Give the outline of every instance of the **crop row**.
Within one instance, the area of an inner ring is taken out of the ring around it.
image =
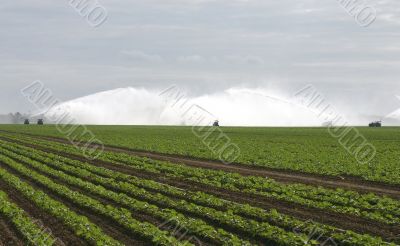
[[[111,219],[127,230],[131,231],[134,234],[139,235],[143,238],[145,238],[156,245],[169,245],[173,244],[180,245],[188,245],[188,242],[180,242],[174,238],[167,235],[168,232],[162,231],[150,223],[138,221],[132,218],[132,214],[128,210],[121,208],[117,208],[110,205],[105,205],[100,202],[99,201],[77,192],[73,191],[66,187],[56,183],[50,179],[32,170],[27,168],[23,165],[16,162],[12,159],[4,155],[0,155],[0,161],[23,175],[27,176],[36,182],[44,186],[50,190],[67,199],[79,206],[84,207]]]
[[[273,243],[283,245],[303,245],[307,239],[304,234],[302,237],[291,232],[287,232],[281,229],[266,223],[260,223],[253,220],[244,219],[239,216],[229,213],[218,211],[214,209],[189,203],[183,200],[177,201],[160,194],[154,195],[129,183],[116,181],[112,179],[99,176],[91,173],[83,169],[64,165],[53,160],[46,162],[47,165],[51,165],[69,172],[82,178],[90,179],[101,185],[122,191],[133,196],[149,201],[160,206],[171,208],[194,215],[205,218],[214,222],[247,234],[251,237],[258,237]],[[100,190],[99,186],[95,186],[89,183],[53,170],[46,166],[25,158],[18,154],[11,157],[18,158],[22,161],[39,169],[44,172],[70,182],[71,184],[78,185],[82,188],[86,188],[89,191],[113,200],[124,205],[137,210],[141,208],[140,212],[162,217],[163,219],[172,220],[175,213],[174,211],[168,216],[157,210],[157,207],[151,207],[151,210],[149,204],[137,201],[123,194],[118,194],[104,189]],[[181,215],[181,223],[191,229],[195,228],[205,233],[204,226],[198,220],[192,219],[188,221],[184,219]],[[227,235],[219,236],[220,243],[225,242],[234,242],[238,245],[244,245],[245,242],[241,242],[238,238],[227,237]],[[1,150],[3,154],[12,155],[6,151]],[[95,189],[89,187],[97,187]]]
[[[6,218],[10,221],[27,242],[31,243],[36,245],[49,246],[53,245],[56,240],[53,236],[46,231],[37,224],[36,224],[34,220],[25,213],[25,211],[20,208],[15,204],[10,201],[6,193],[0,190],[0,213],[1,217]]]
[[[238,174],[200,168],[196,168],[138,157],[122,153],[105,152],[98,159],[113,163],[117,165],[128,165],[138,170],[143,170],[149,172],[166,174],[167,176],[189,180],[212,186],[220,187],[230,190],[244,192],[265,197],[278,199],[312,207],[330,210],[341,213],[351,214],[371,219],[390,224],[400,224],[400,202],[390,198],[378,196],[374,194],[360,194],[356,192],[340,189],[336,190],[310,186],[301,184],[283,184],[267,178],[255,177],[245,177]],[[44,146],[58,151],[81,155],[80,151],[69,145],[30,138],[25,141],[22,137],[18,137],[19,140]]]
[[[335,212],[351,214],[391,224],[400,224],[400,202],[396,200],[386,197],[381,197],[371,193],[370,194],[362,195],[356,192],[339,189],[333,190],[320,187],[307,186],[302,184],[282,184],[271,179],[251,176],[243,176],[238,174],[199,168],[193,168],[182,165],[178,165],[166,162],[141,158],[125,154],[119,154],[108,152],[104,155],[103,160],[121,165],[128,165],[134,168],[151,172],[167,174],[168,176],[192,181],[208,185],[256,195],[263,197],[272,198],[317,208],[331,210]]]
[[[52,199],[45,193],[39,190],[35,189],[29,185],[23,182],[17,177],[11,174],[4,169],[0,167],[0,179],[1,179],[20,192],[37,206],[61,221],[77,235],[85,239],[89,242],[96,244],[107,245],[119,245],[119,243],[105,234],[103,232],[98,226],[92,223],[85,217],[77,214],[61,203]],[[4,159],[1,155],[0,158]]]
[[[400,167],[398,163],[400,137],[398,134],[399,128],[386,127],[378,130],[366,128],[357,128],[353,131],[359,131],[377,150],[375,158],[369,163],[364,165],[359,164],[356,159],[343,148],[336,138],[332,138],[325,128],[226,128],[214,129],[206,127],[197,133],[206,136],[213,132],[207,139],[207,143],[216,144],[221,130],[236,144],[240,147],[240,155],[236,162],[248,165],[275,168],[327,175],[347,175],[360,177],[366,180],[385,182],[400,185]],[[218,156],[202,141],[193,134],[190,127],[186,127],[104,126],[89,126],[90,131],[94,133],[99,140],[108,145],[117,146],[161,153],[175,154],[200,158],[218,160]],[[56,127],[50,125],[37,128],[33,126],[29,127],[18,126],[2,126],[1,129],[43,136],[51,136],[63,138],[67,137],[58,131]],[[90,134],[84,134],[75,128],[74,134],[78,140]],[[355,133],[351,131],[349,136]],[[90,139],[81,139],[83,140],[90,141]]]
[[[68,175],[61,171],[50,168],[49,166],[53,166],[63,170],[81,178],[93,180],[102,185],[110,187],[112,189],[122,189],[133,194],[142,194],[142,190],[132,185],[116,183],[114,180],[102,178],[98,176],[94,175],[85,170],[65,165],[55,160],[46,159],[42,160],[48,165],[44,165],[32,159],[22,156],[22,153],[15,154],[0,147],[0,153],[17,160],[25,164],[29,165],[43,173],[64,181],[70,184],[86,190],[92,194],[98,195],[113,201],[134,211],[143,214],[147,214],[155,217],[163,221],[177,222],[176,226],[182,226],[190,230],[188,231],[213,242],[221,245],[226,242],[246,245],[246,242],[241,240],[235,236],[220,229],[217,230],[198,219],[188,218],[180,214],[173,210],[169,209],[162,210],[155,206],[132,198],[124,194],[120,194],[106,189],[102,187],[72,176]],[[159,197],[147,197],[155,203],[163,204],[163,202],[175,205],[170,207],[180,208],[180,204],[166,198],[158,196]],[[33,158],[40,159],[38,154],[30,154]],[[209,213],[214,211],[203,211]]]
[[[183,191],[173,187],[165,185],[149,180],[139,179],[135,177],[103,168],[96,167],[86,163],[57,156],[50,153],[46,153],[9,143],[1,146],[11,149],[21,155],[25,155],[59,169],[75,175],[93,180],[97,183],[107,186],[158,204],[171,207],[191,213],[198,213],[199,215],[212,213],[212,217],[217,218],[218,212],[198,206],[192,205],[182,201],[178,203],[159,194],[152,195],[144,190],[139,189],[138,186],[144,186],[149,189],[167,193],[173,196],[188,199],[196,203],[200,203],[210,207],[213,207],[238,214],[244,214],[254,218],[258,218],[262,220],[288,229],[301,228],[304,232],[309,233],[317,227],[325,235],[339,241],[345,242],[349,245],[361,245],[370,244],[379,245],[383,243],[381,240],[367,235],[361,235],[348,231],[343,232],[333,227],[322,225],[316,225],[312,223],[305,223],[280,214],[275,211],[268,212],[261,209],[249,206],[245,206],[217,198],[204,193],[194,193]],[[230,221],[239,221],[240,217],[232,217]],[[104,178],[93,173],[96,173],[109,178]],[[118,182],[115,180],[122,180],[127,182]],[[255,231],[260,230],[252,226]],[[276,232],[273,238],[277,238]],[[75,168],[68,166],[73,165]],[[12,147],[7,145],[15,145]]]

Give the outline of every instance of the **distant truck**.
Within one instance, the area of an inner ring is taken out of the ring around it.
[[[371,122],[369,125],[369,127],[382,127],[382,122],[380,121],[374,121],[376,122]]]

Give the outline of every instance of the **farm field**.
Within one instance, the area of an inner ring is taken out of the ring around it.
[[[240,157],[232,164],[224,164],[194,135],[189,127],[97,126],[88,127],[105,146],[104,150],[95,160],[87,159],[79,146],[74,146],[53,126],[0,125],[0,244],[23,245],[30,243],[41,245],[323,245],[400,245],[400,141],[399,128],[357,128],[377,150],[376,158],[367,164],[359,164],[324,128],[221,128],[240,149]]]
[[[379,129],[360,127],[356,129],[377,149],[376,157],[370,162],[361,166],[340,144],[338,139],[331,137],[326,128],[264,128],[222,127],[222,131],[230,138],[231,142],[239,146],[240,152],[236,162],[247,165],[289,170],[326,175],[346,175],[358,177],[366,180],[379,181],[396,184],[400,184],[400,148],[400,128],[394,127],[386,127]],[[88,126],[89,130],[93,132],[97,139],[107,145],[154,152],[172,154],[191,157],[218,160],[218,155],[214,153],[201,141],[193,133],[190,127],[131,126]],[[38,127],[33,125],[28,127],[15,125],[2,125],[0,130],[50,136],[61,138],[65,137],[53,126]],[[79,137],[79,127],[74,134]],[[213,137],[217,137],[219,133],[215,132]]]

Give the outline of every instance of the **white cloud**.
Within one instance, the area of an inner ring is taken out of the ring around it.
[[[125,50],[120,53],[132,60],[136,62],[147,62],[158,63],[163,61],[163,59],[160,55],[148,54],[144,52],[136,50]]]
[[[0,98],[0,112],[27,110],[18,103],[18,86],[40,79],[58,92],[62,98],[73,98],[103,90],[139,84],[151,88],[162,87],[172,82],[184,84],[196,95],[217,91],[244,84],[248,87],[276,85],[284,90],[310,83],[326,90],[329,96],[340,99],[346,105],[354,105],[354,97],[360,97],[357,110],[364,113],[379,114],[382,108],[391,109],[396,105],[387,99],[389,94],[400,93],[398,51],[400,36],[398,30],[400,2],[393,0],[365,1],[377,8],[378,19],[369,28],[360,28],[335,0],[329,1],[306,0],[302,1],[284,0],[173,0],[124,1],[120,0],[100,1],[109,13],[109,21],[97,29],[93,29],[69,6],[68,1],[1,1],[0,32],[0,79],[1,83]],[[357,93],[354,87],[365,89]],[[342,92],[351,91],[345,97]]]
[[[177,60],[179,61],[177,62],[186,63],[201,63],[205,62],[206,58],[203,57],[199,55],[190,55],[188,56],[179,56]]]
[[[261,58],[257,56],[245,55],[230,55],[225,57],[225,60],[232,63],[243,65],[261,65],[265,63],[265,61]]]

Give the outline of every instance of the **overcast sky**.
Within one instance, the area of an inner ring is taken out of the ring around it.
[[[61,1],[47,0],[20,0],[16,1],[1,1],[0,6],[0,113],[15,111],[27,112],[30,108],[29,104],[20,93],[20,89],[36,80],[42,80],[61,100],[68,100],[102,91],[125,87],[142,87],[160,90],[174,84],[184,87],[195,96],[236,87],[272,89],[291,94],[308,84],[312,84],[324,93],[328,99],[340,107],[347,107],[363,115],[385,115],[400,107],[400,103],[395,96],[400,94],[400,2],[396,0],[359,1],[362,6],[372,6],[377,12],[376,20],[367,27],[361,27],[356,21],[341,5],[339,0],[301,0],[145,0],[99,0],[98,4],[107,10],[108,18],[103,24],[95,28],[70,5],[68,0]]]

